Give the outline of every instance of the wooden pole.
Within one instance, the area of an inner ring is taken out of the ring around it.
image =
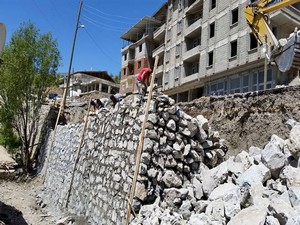
[[[154,67],[151,78],[150,88],[147,101],[145,112],[144,119],[142,126],[142,129],[140,135],[140,139],[137,151],[136,158],[135,168],[133,180],[131,190],[128,207],[127,212],[126,225],[128,225],[130,221],[131,213],[131,207],[133,203],[133,199],[135,194],[137,178],[139,171],[139,170],[141,155],[143,147],[144,140],[145,126],[148,119],[148,115],[151,101],[154,83],[157,66],[159,58],[159,56],[156,56],[155,61]]]
[[[65,207],[67,208],[68,206],[70,195],[74,179],[74,175],[75,173],[76,167],[79,161],[79,157],[81,152],[81,149],[84,138],[85,130],[86,132],[87,123],[89,116],[90,109],[91,103],[91,99],[90,97],[89,101],[87,113],[83,129],[79,145],[77,151],[75,161],[73,167],[72,173],[71,180],[67,195],[66,203]]]

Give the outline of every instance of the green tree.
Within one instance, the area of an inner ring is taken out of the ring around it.
[[[115,75],[114,77],[114,81],[118,84],[120,84],[121,73],[118,74],[120,75]]]
[[[12,36],[10,42],[4,50],[2,57],[3,63],[0,67],[0,97],[0,121],[1,125],[0,134],[6,140],[11,140],[10,136],[14,133],[16,133],[21,144],[20,150],[23,166],[25,172],[31,172],[33,168],[34,157],[35,153],[33,151],[36,141],[37,133],[39,126],[39,121],[41,108],[46,96],[46,89],[56,81],[56,72],[60,64],[61,57],[57,46],[57,42],[53,39],[50,33],[43,34],[31,23],[23,24]]]

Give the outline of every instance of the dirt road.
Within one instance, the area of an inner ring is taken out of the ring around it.
[[[41,186],[41,182],[39,179],[35,179],[28,182],[14,182],[10,181],[0,180],[0,225],[2,220],[6,225],[51,225],[55,224],[55,219],[42,210],[40,206],[36,203],[36,199],[35,195]]]

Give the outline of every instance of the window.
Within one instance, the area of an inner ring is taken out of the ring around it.
[[[210,10],[214,9],[216,6],[216,0],[210,0]]]
[[[231,15],[232,17],[231,24],[234,24],[238,22],[238,8],[237,8],[233,10],[232,9]]]
[[[214,37],[215,33],[215,23],[214,22],[210,24],[209,27],[209,36],[210,38]]]
[[[142,68],[141,67],[141,61],[138,61],[138,69]]]
[[[142,52],[142,44],[140,44],[139,47],[139,52]]]
[[[124,61],[128,60],[127,59],[127,53],[125,53],[124,56]]]
[[[194,39],[193,40],[193,46],[192,44],[193,48],[199,45],[200,45],[200,38],[196,38]]]
[[[225,92],[226,86],[226,80],[222,80],[215,82],[209,85],[208,86],[207,91],[208,89],[208,95],[223,95],[227,92]]]
[[[255,49],[258,47],[258,43],[253,33],[250,33],[250,50]]]
[[[234,57],[237,56],[237,40],[233,41],[230,43],[231,49],[230,57]]]
[[[232,94],[236,93],[240,93],[240,77],[232,79],[230,81],[230,93]]]
[[[123,71],[123,75],[126,76],[126,68],[124,68]]]
[[[253,84],[253,91],[264,90],[264,71],[260,71],[258,72],[254,72],[253,75],[253,80],[252,78]],[[267,77],[266,88],[268,89],[272,88],[273,84],[273,73],[272,69],[268,69],[267,73]]]
[[[193,63],[192,66],[192,74],[198,73],[199,71],[199,63]]]
[[[212,66],[213,64],[213,51],[212,51],[208,53],[208,66]]]
[[[175,50],[176,56],[179,56],[181,52],[181,46],[179,43],[177,46],[176,44],[176,49]]]
[[[249,92],[249,75],[245,75],[247,76],[243,76],[242,79],[242,91],[243,93],[248,92]]]

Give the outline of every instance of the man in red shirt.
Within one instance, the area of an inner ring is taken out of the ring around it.
[[[138,92],[141,96],[146,93],[147,89],[147,88],[150,84],[150,79],[152,71],[152,69],[148,68],[145,68],[141,69],[138,75],[136,80],[136,84],[138,89]]]

